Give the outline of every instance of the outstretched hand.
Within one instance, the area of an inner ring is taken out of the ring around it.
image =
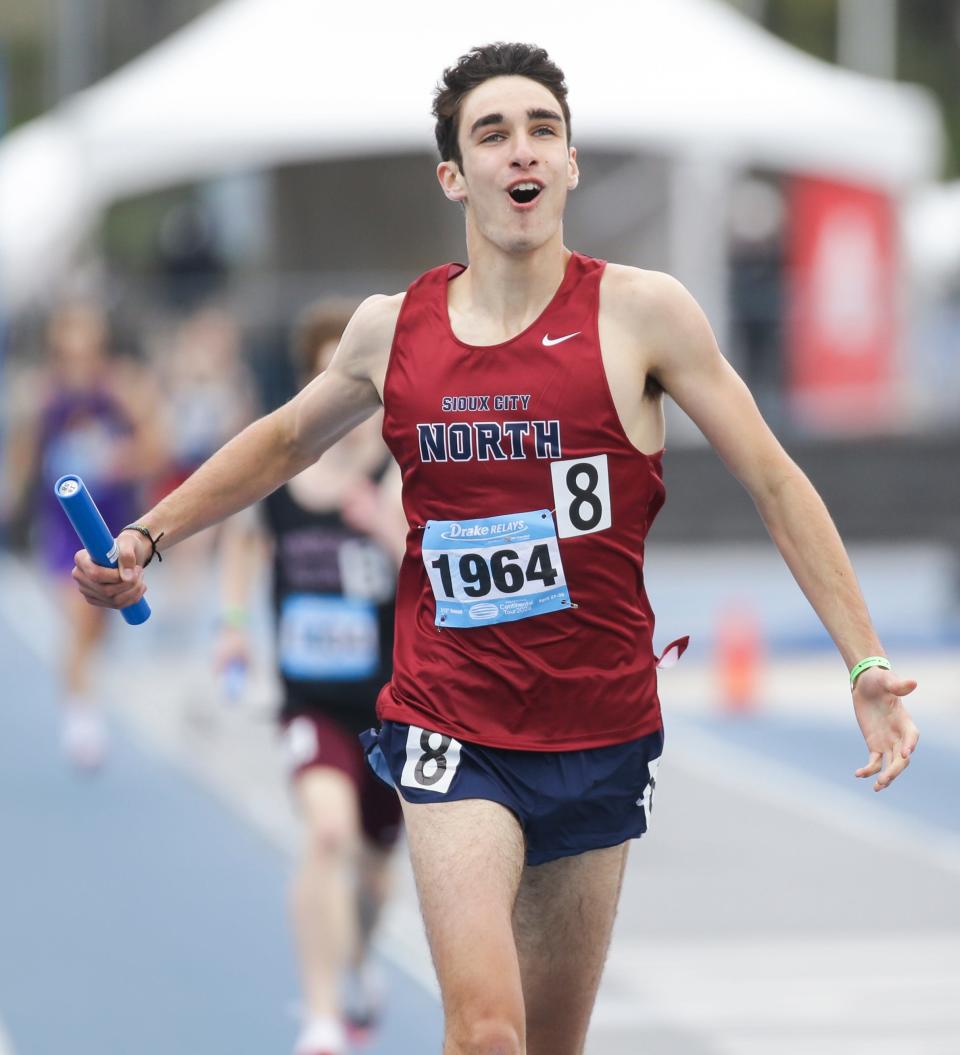
[[[874,785],[874,791],[882,791],[909,765],[911,756],[918,743],[919,732],[902,702],[903,697],[914,691],[918,684],[915,680],[898,678],[894,672],[877,667],[866,669],[857,679],[853,693],[853,703],[857,720],[870,754],[867,764],[856,771],[855,776],[862,778],[879,775]]]

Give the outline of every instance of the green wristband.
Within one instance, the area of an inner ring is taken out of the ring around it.
[[[225,627],[237,630],[244,629],[247,623],[247,613],[245,609],[237,605],[230,605],[224,607],[221,613],[219,622],[221,627]]]
[[[852,691],[857,679],[861,673],[872,667],[880,667],[886,670],[891,670],[891,663],[884,657],[880,656],[872,656],[864,659],[855,665],[850,672],[850,686]]]

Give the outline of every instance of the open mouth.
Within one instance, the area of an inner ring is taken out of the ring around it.
[[[509,195],[514,202],[521,205],[527,205],[536,199],[544,188],[541,185],[532,181],[519,183],[508,189]]]

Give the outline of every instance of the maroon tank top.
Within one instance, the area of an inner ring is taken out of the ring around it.
[[[652,640],[654,617],[643,586],[644,539],[664,499],[660,455],[643,455],[627,439],[613,402],[602,363],[598,331],[599,287],[605,263],[574,253],[555,296],[539,318],[517,337],[495,346],[471,347],[454,336],[447,313],[447,284],[465,269],[456,263],[431,270],[411,284],[399,313],[385,382],[383,435],[402,470],[404,508],[410,529],[399,577],[393,677],[378,699],[378,717],[442,732],[472,743],[521,750],[574,750],[623,742],[659,730],[661,723]],[[557,540],[516,544],[508,534],[501,548],[486,533],[514,529],[531,510]],[[570,596],[557,609],[519,617],[510,592],[533,590],[532,609],[564,579]],[[457,612],[467,626],[438,625],[440,611]],[[436,544],[459,547],[447,553],[432,549],[430,538],[457,539]],[[451,607],[438,606],[446,589],[458,593]],[[499,596],[508,621],[495,621]]]

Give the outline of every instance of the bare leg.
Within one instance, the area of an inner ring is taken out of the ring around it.
[[[63,608],[67,618],[67,641],[64,655],[63,682],[68,701],[89,700],[91,692],[91,667],[96,648],[104,635],[106,610],[88,604],[70,582],[61,592]]]
[[[581,1055],[610,940],[619,897],[628,843],[616,847],[593,851],[524,869],[513,917],[525,999],[528,1055]]]
[[[295,787],[306,825],[306,845],[292,889],[292,911],[306,1005],[311,1018],[336,1017],[338,1009],[338,990],[340,978],[353,953],[357,932],[353,874],[359,841],[358,807],[354,785],[343,772],[327,767],[308,768],[297,780]]]
[[[517,820],[504,806],[484,800],[464,800],[432,804],[403,804],[407,833],[423,918],[440,985],[445,1017],[444,1055],[522,1055],[524,1048],[524,1013],[520,971],[510,918],[524,863],[524,840]]]
[[[352,963],[354,967],[360,967],[367,958],[371,939],[392,886],[391,863],[391,853],[365,840],[362,847],[357,875],[357,916],[358,920],[357,939]]]
[[[102,765],[106,752],[106,733],[101,712],[93,693],[92,664],[105,629],[105,610],[87,604],[81,595],[68,585],[60,590],[62,606],[67,622],[62,671],[63,705],[61,728],[61,748],[72,764],[82,770],[92,771]]]

